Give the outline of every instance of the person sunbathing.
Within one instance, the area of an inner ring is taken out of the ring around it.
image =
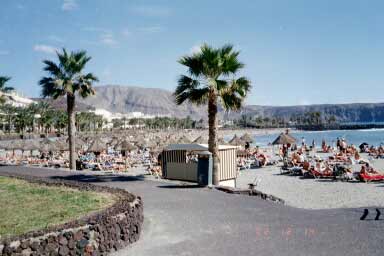
[[[305,160],[302,165],[303,166],[303,170],[305,171],[309,171],[311,166],[309,162],[306,160]]]
[[[348,162],[349,160],[348,156],[344,153],[341,151],[335,155],[335,159],[343,162]]]
[[[267,160],[268,160],[266,155],[265,155],[261,153],[256,157],[259,162],[260,166],[265,166],[267,164]]]
[[[305,158],[303,154],[301,153],[299,153],[298,156],[298,162],[301,164],[303,164],[305,160]]]
[[[329,175],[333,173],[333,170],[328,166],[330,165],[325,164],[321,161],[322,162],[318,161],[315,166],[314,170],[324,175]]]
[[[366,168],[368,173],[371,174],[379,174],[379,172],[375,170],[374,169],[373,167],[369,166],[368,162],[367,164],[366,162]]]
[[[364,165],[362,165],[360,172],[360,174],[371,175],[379,174],[379,172],[375,170],[367,163]]]

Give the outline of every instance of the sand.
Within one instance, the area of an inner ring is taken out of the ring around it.
[[[261,191],[278,197],[285,200],[286,204],[295,207],[309,209],[349,208],[366,207],[384,207],[384,182],[365,183],[361,182],[347,182],[335,181],[328,179],[304,179],[298,176],[280,175],[280,167],[273,166],[242,171],[237,181],[237,187],[242,188],[248,188],[248,183],[252,183],[256,178],[260,180],[257,189]],[[384,172],[384,160],[373,160],[372,165],[376,168]],[[355,165],[354,169],[359,169],[360,165]]]

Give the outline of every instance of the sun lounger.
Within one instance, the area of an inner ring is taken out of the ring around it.
[[[363,173],[359,173],[358,178],[359,180],[364,182],[379,181],[384,181],[384,174],[371,174]]]

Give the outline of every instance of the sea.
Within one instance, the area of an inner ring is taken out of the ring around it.
[[[297,143],[300,144],[304,138],[306,144],[311,145],[313,140],[318,148],[321,144],[324,139],[328,145],[335,146],[337,138],[344,138],[348,144],[352,144],[358,146],[364,142],[370,145],[378,146],[382,144],[384,145],[384,129],[368,129],[364,130],[340,130],[318,131],[292,131],[291,134],[293,136],[297,139]],[[264,135],[254,135],[254,141],[253,145],[262,147],[266,146],[274,141],[279,134],[266,134]],[[239,133],[238,136],[242,136]],[[229,140],[231,137],[229,135]]]

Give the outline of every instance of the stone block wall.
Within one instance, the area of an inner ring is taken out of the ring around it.
[[[62,225],[53,226],[46,229],[29,232],[22,235],[0,240],[0,256],[17,255],[91,255],[106,255],[110,252],[121,248],[138,240],[141,232],[143,221],[143,203],[140,197],[137,197],[124,190],[106,187],[98,186],[86,183],[81,183],[69,181],[55,181],[33,177],[19,176],[15,178],[22,178],[34,183],[38,183],[50,186],[66,186],[82,190],[91,190],[99,192],[105,192],[114,194],[117,198],[116,202],[110,207],[77,220],[66,223]]]

